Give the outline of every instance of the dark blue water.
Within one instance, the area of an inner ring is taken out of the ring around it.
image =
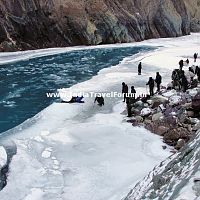
[[[127,47],[123,48],[117,48],[97,49],[74,51],[62,54],[43,57],[0,66],[0,133],[12,128],[21,123],[27,119],[32,117],[46,107],[52,103],[52,98],[46,98],[46,92],[54,92],[58,89],[63,87],[67,88],[79,82],[82,82],[89,79],[98,73],[98,71],[104,68],[116,65],[125,57],[133,55],[141,51],[145,51],[150,50],[150,47]]]

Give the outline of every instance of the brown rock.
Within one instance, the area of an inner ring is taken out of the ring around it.
[[[176,140],[180,139],[180,134],[178,130],[179,129],[171,129],[173,130],[169,130],[164,136],[164,139],[165,141],[170,140]]]
[[[163,115],[160,111],[159,113],[157,113],[152,116],[152,120],[153,122],[158,121],[163,117]]]
[[[192,103],[186,103],[181,106],[186,109],[190,109],[192,107]]]
[[[179,127],[181,128],[172,129],[167,132],[164,136],[164,140],[166,141],[170,140],[171,141],[178,141],[180,139],[189,139],[190,133],[186,128],[185,128]]]
[[[139,41],[150,38],[165,37],[175,37],[189,34],[191,27],[194,31],[199,25],[199,5],[196,0],[192,1],[194,5],[187,0],[180,1],[166,0],[160,3],[156,0],[95,0],[78,0],[74,1],[70,0],[51,0],[47,1],[41,0],[16,0],[14,1],[8,0],[0,2],[1,9],[0,14],[0,43],[7,41],[12,43],[16,49],[20,50],[60,46],[79,45],[92,45],[110,43],[117,43]],[[9,48],[12,52],[14,49],[9,46]]]
[[[143,122],[143,117],[139,116],[136,116],[135,118],[136,122],[141,123]]]
[[[133,107],[131,110],[131,113],[134,115],[139,115],[140,114],[140,110],[137,109]]]
[[[156,135],[157,134],[161,136],[164,136],[166,132],[167,133],[169,130],[169,128],[167,127],[161,126],[160,125],[157,129]]]
[[[186,142],[184,141],[186,140],[180,139],[179,139],[175,147],[175,149],[179,150],[180,149],[184,146]]]
[[[192,111],[187,111],[188,118],[189,117],[194,117],[194,112]]]

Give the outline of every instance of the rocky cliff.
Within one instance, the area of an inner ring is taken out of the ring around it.
[[[7,51],[33,49],[60,46],[83,45],[90,45],[127,42],[140,41],[145,39],[163,37],[175,37],[188,34],[192,31],[200,31],[200,0],[167,0],[72,0],[0,0],[0,47],[1,51]]]

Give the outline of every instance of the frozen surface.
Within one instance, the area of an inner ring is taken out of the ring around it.
[[[121,114],[125,108],[125,104],[122,103],[122,99],[115,98],[109,99],[105,99],[105,106],[101,108],[93,104],[93,98],[85,98],[86,104],[75,104],[71,105],[54,103],[36,116],[7,133],[7,138],[13,140],[17,146],[17,154],[13,159],[11,163],[7,186],[0,193],[1,200],[41,199],[60,200],[118,200],[125,196],[133,186],[158,164],[170,155],[169,148],[163,151],[162,144],[162,139],[142,128],[133,127],[126,122],[126,115]],[[101,70],[98,75],[93,77],[91,80],[75,85],[71,88],[74,91],[121,91],[121,82],[135,85],[138,95],[142,93],[146,93],[146,82],[149,76],[155,77],[156,70],[161,72],[164,84],[169,83],[171,76],[171,70],[178,65],[179,58],[186,58],[199,50],[200,34],[194,34],[183,38],[151,40],[131,45],[146,44],[154,46],[164,46],[158,50],[148,53],[126,58],[117,66],[113,66],[107,69]],[[140,60],[143,64],[143,76],[137,76],[137,65]],[[69,89],[63,89],[59,91],[65,91]]]

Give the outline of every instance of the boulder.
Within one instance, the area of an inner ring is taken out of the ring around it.
[[[180,138],[180,134],[178,130],[179,129],[171,129],[171,130],[167,132],[164,136],[164,140],[166,141],[171,140],[171,141],[176,140],[177,142]]]
[[[194,96],[192,100],[192,107],[194,110],[199,112],[200,108],[200,92]]]
[[[170,103],[168,104],[172,106],[180,104],[181,102],[182,97],[177,95],[173,95],[175,96],[171,96],[169,99]]]
[[[159,119],[163,117],[163,115],[160,111],[159,113],[157,113],[152,116],[152,120],[153,122],[157,121],[161,120]]]
[[[190,109],[192,107],[192,103],[190,102],[191,103],[186,103],[181,106],[186,109]]]
[[[136,122],[141,123],[143,122],[143,117],[139,116],[136,116],[135,118]]]
[[[156,95],[151,98],[152,102],[151,104],[153,105],[154,104],[165,104],[169,102],[167,97],[165,97],[161,95]]]
[[[157,129],[156,135],[157,134],[161,136],[164,136],[169,130],[169,128],[164,126],[159,126]]]
[[[177,125],[178,120],[177,119],[175,116],[164,116],[161,120],[160,124],[161,124],[166,127],[168,127],[175,128]]]
[[[175,149],[180,150],[185,144],[186,143],[184,139],[179,139],[177,142],[176,147],[175,145]]]
[[[188,140],[190,136],[190,131],[188,131],[188,128],[185,128],[181,127],[176,130],[179,132],[180,136],[181,139],[185,139]]]
[[[143,108],[141,111],[141,116],[145,117],[149,116],[152,112],[153,111],[149,108]]]
[[[172,89],[174,90],[170,90],[162,94],[163,96],[168,98],[175,95],[177,93],[176,90]]]
[[[131,113],[134,115],[139,115],[140,114],[140,110],[135,108],[134,106],[131,110]]]
[[[199,119],[195,118],[190,118],[190,121],[192,125],[194,125],[200,122]]]
[[[139,124],[136,120],[132,122],[132,126],[135,126],[133,127],[138,126],[139,126]]]
[[[162,104],[160,104],[157,109],[158,112],[164,112],[166,109],[166,107]]]
[[[160,107],[158,106],[162,104],[162,103],[158,101],[154,101],[151,106],[152,110],[153,109]]]
[[[195,113],[194,115],[194,111],[189,110],[188,112],[187,110],[187,116],[190,117],[194,117]]]
[[[195,131],[199,130],[200,128],[200,122],[197,122],[195,126],[193,126],[192,130]]]
[[[189,131],[185,128],[181,127],[173,129],[172,129],[165,134],[164,136],[164,140],[166,141],[170,140],[171,141],[178,141],[180,139],[189,139],[189,135],[190,135]]]
[[[185,121],[186,121],[188,116],[187,116],[185,112],[184,112],[180,114],[179,113],[178,118],[180,123],[185,123]]]
[[[146,120],[145,118],[144,124],[144,128],[150,131],[150,132],[154,133],[154,128],[153,124],[150,120]]]

